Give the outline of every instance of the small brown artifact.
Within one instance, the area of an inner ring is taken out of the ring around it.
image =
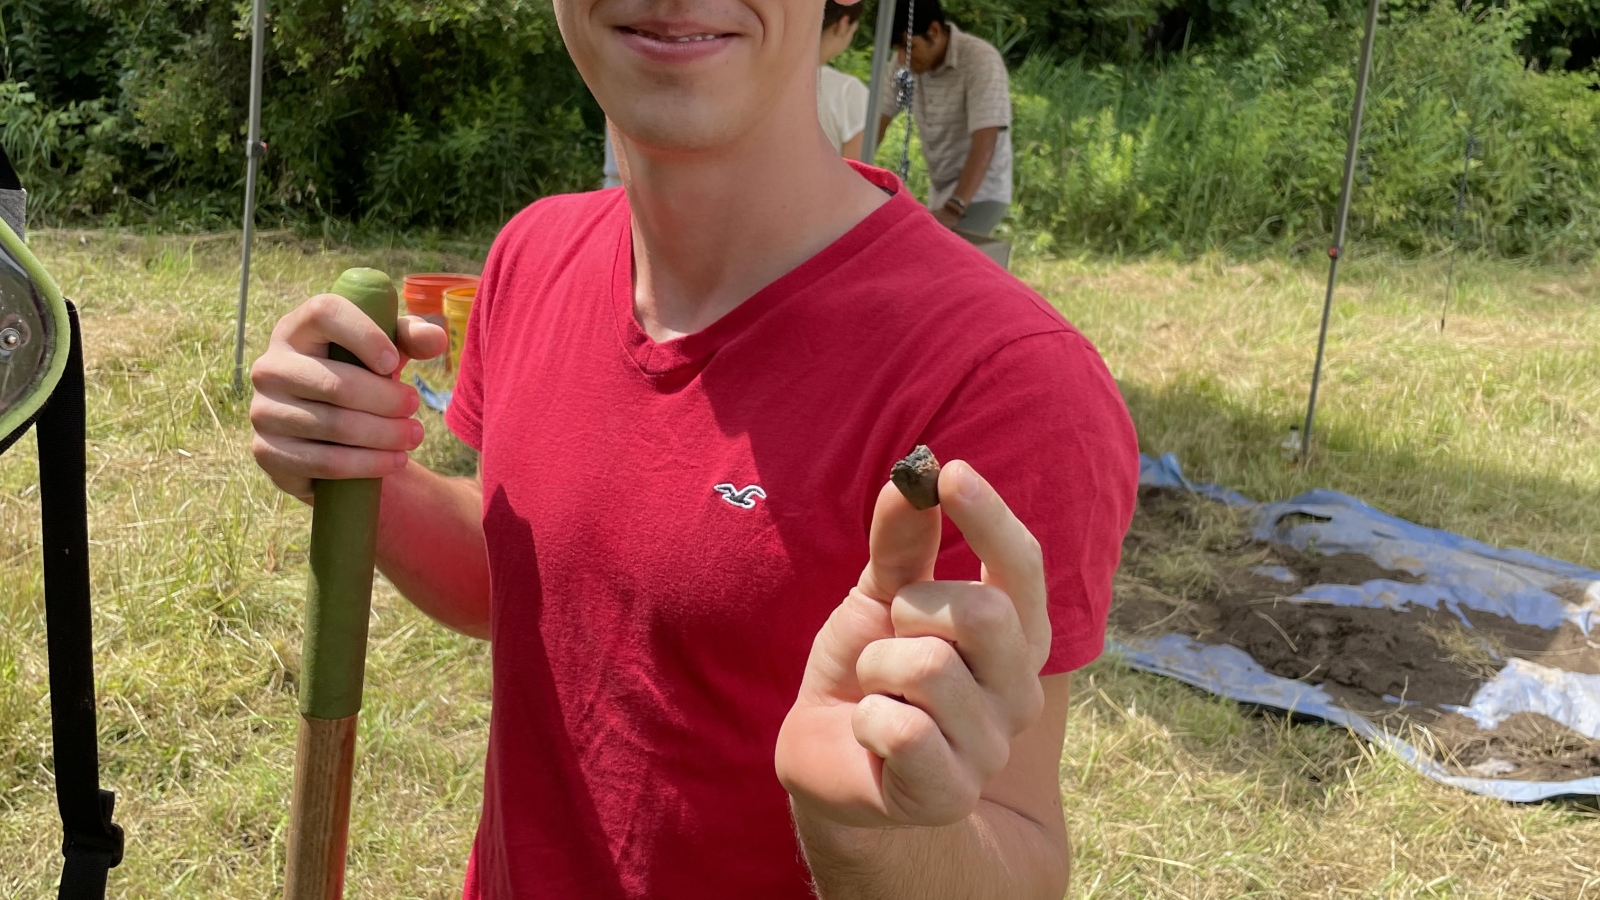
[[[915,509],[922,510],[929,509],[939,505],[938,485],[940,463],[926,445],[919,445],[902,460],[895,463],[891,471],[891,480]]]

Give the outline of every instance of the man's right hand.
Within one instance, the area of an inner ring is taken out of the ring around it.
[[[313,479],[382,477],[400,471],[423,438],[423,424],[412,417],[420,403],[416,389],[397,380],[407,358],[430,359],[445,351],[447,340],[444,329],[413,316],[399,318],[395,343],[349,300],[331,293],[312,297],[278,321],[266,352],[252,365],[251,378],[255,391],[249,414],[254,429],[253,454],[258,464],[280,489],[310,504]],[[372,371],[327,359],[329,344],[337,344],[357,356]]]

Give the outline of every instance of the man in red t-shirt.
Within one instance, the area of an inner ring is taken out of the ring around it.
[[[493,699],[482,818],[466,873],[466,898],[834,898],[1061,897],[1069,858],[1058,781],[1070,673],[1100,652],[1113,572],[1135,499],[1135,436],[1111,377],[1091,345],[1040,298],[935,222],[890,174],[839,159],[820,130],[814,93],[822,0],[555,0],[567,49],[610,119],[626,188],[540,200],[505,226],[486,263],[447,424],[482,455],[478,479],[443,478],[406,459],[423,437],[411,387],[326,358],[330,342],[349,348],[379,374],[444,349],[439,328],[404,318],[394,345],[341,298],[318,295],[282,319],[253,371],[256,460],[282,489],[309,503],[312,477],[385,477],[377,564],[406,597],[445,626],[492,641]],[[922,442],[947,462],[939,481],[942,507],[918,512],[886,481],[892,462]]]

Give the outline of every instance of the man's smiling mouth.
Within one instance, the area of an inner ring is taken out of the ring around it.
[[[622,26],[618,30],[653,40],[670,43],[685,43],[698,42],[717,39],[731,36],[732,35],[706,33],[676,36],[670,36],[662,35],[645,30]]]

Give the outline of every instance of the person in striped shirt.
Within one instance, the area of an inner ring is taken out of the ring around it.
[[[905,66],[908,7],[914,6],[908,65],[916,81],[912,110],[931,182],[928,205],[942,224],[968,234],[987,235],[1004,219],[1012,199],[1011,107],[1007,71],[1001,53],[987,41],[965,32],[947,20],[938,0],[898,0],[892,42]],[[880,141],[898,110],[893,67],[886,67],[884,81],[880,86]]]

